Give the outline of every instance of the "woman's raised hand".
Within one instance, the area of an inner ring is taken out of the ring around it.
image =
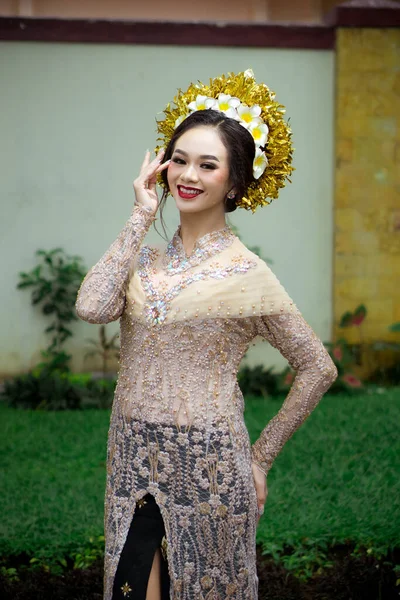
[[[162,164],[161,163],[165,153],[164,149],[161,149],[154,160],[150,161],[150,151],[146,151],[145,158],[142,164],[139,176],[134,180],[133,185],[137,204],[141,206],[151,208],[155,214],[158,208],[159,201],[156,189],[157,177],[158,173],[165,169],[169,166],[170,162],[169,160]]]

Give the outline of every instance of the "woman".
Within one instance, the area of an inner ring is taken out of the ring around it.
[[[263,511],[267,493],[266,476],[282,446],[307,417],[337,376],[336,368],[325,349],[267,265],[245,247],[226,224],[225,216],[239,205],[251,208],[265,203],[265,186],[282,187],[283,165],[289,175],[290,145],[282,158],[283,120],[266,85],[256,85],[252,73],[247,72],[213,81],[204,96],[192,89],[177,99],[177,108],[158,128],[165,136],[166,147],[152,161],[148,151],[134,185],[136,200],[132,215],[115,242],[83,281],[76,304],[79,317],[92,323],[104,323],[121,318],[121,361],[108,438],[105,526],[106,539],[104,600],[217,599],[256,600],[258,588],[255,539],[257,522]],[[282,407],[251,447],[243,417],[244,401],[235,377],[242,358],[255,336],[261,336],[282,352],[296,372],[296,379]],[[142,240],[170,192],[180,213],[180,226],[165,249],[143,246]],[[164,193],[159,203],[156,188],[157,178],[162,178]],[[249,105],[249,94],[260,93],[260,104]],[[236,95],[221,93],[227,91],[234,87]],[[175,123],[168,140],[171,118]]]

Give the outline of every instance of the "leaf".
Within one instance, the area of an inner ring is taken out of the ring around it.
[[[19,282],[21,283],[17,284],[17,288],[20,289],[26,288],[31,286],[35,284],[30,280],[26,280],[28,281]]]
[[[46,316],[55,312],[57,307],[52,303],[48,303],[43,306],[43,312]]]
[[[72,335],[72,331],[62,325],[59,328],[59,332],[62,333],[70,335]]]
[[[48,294],[47,290],[45,288],[41,287],[33,292],[32,295],[32,303],[35,305],[41,302]]]
[[[353,314],[349,311],[348,311],[342,315],[339,325],[339,327],[343,328],[346,327],[350,326],[352,323]]]
[[[358,326],[365,320],[367,314],[367,310],[365,306],[366,305],[361,305],[356,308],[356,309],[353,315],[352,320],[352,324]]]

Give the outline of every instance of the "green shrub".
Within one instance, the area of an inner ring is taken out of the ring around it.
[[[97,561],[104,559],[104,535],[92,536],[83,544],[79,545],[76,549],[66,553],[62,553],[47,557],[39,556],[30,558],[27,567],[31,571],[42,570],[56,574],[62,574],[69,569],[87,569]],[[8,569],[5,575],[13,577],[12,569]]]
[[[55,411],[64,410],[73,410],[87,408],[111,408],[116,383],[114,379],[94,379],[89,375],[75,375],[42,369],[37,372],[19,376],[5,382],[3,390],[0,396],[9,407],[26,409]]]
[[[70,323],[77,320],[74,306],[78,290],[87,270],[80,256],[68,256],[61,247],[50,251],[40,250],[36,252],[39,262],[36,267],[29,272],[19,272],[20,281],[16,287],[20,289],[32,288],[31,301],[33,305],[41,305],[43,315],[51,319],[50,324],[46,327],[45,332],[51,339],[47,350],[42,353],[45,360],[40,366],[44,366],[50,370],[56,369],[62,371],[68,370],[68,364],[71,356],[64,352],[63,347],[66,340],[72,336],[72,331],[69,327]]]
[[[394,354],[394,364],[387,366],[380,366],[372,372],[369,378],[369,381],[375,383],[386,386],[396,386],[400,385],[400,361],[399,357],[400,347],[400,343],[396,342],[378,341],[373,344],[373,349],[380,351],[389,351]],[[387,328],[393,333],[400,333],[400,322],[395,322]]]
[[[274,373],[272,368],[265,368],[261,365],[253,367],[246,366],[241,368],[238,373],[238,383],[243,395],[247,395],[263,397],[275,396],[279,394],[280,390],[279,382],[280,378],[278,374]]]
[[[56,372],[50,374],[45,370],[35,375],[31,373],[16,377],[13,379],[5,382],[3,391],[1,396],[6,402],[8,406],[15,408],[19,408],[41,410],[66,410],[77,409],[81,407],[81,400],[77,389],[69,382],[67,378]]]
[[[106,409],[111,408],[115,391],[116,379],[93,379],[91,378],[85,385],[80,388],[82,405],[82,408],[95,408]]]

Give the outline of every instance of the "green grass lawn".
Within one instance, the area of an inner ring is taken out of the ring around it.
[[[287,444],[276,460],[267,480],[269,493],[265,512],[258,529],[258,539],[268,551],[287,545],[299,547],[308,537],[311,541],[333,543],[348,540],[377,547],[400,546],[400,439],[398,431],[400,419],[400,389],[377,395],[346,397],[326,396],[314,412]],[[38,557],[47,557],[71,551],[86,543],[89,537],[103,533],[103,505],[105,478],[106,439],[109,422],[109,411],[93,410],[51,413],[16,410],[0,406],[0,450],[1,454],[0,507],[0,555],[28,552]],[[246,401],[246,421],[253,442],[266,422],[277,412],[282,401],[250,398]]]

